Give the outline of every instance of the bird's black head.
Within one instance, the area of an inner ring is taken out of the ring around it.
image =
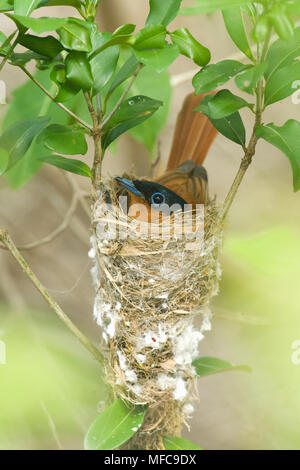
[[[134,194],[142,199],[154,209],[164,212],[170,213],[174,212],[178,210],[184,210],[184,205],[187,204],[185,200],[169,189],[155,182],[144,180],[134,180],[132,181],[125,178],[121,178],[117,177],[116,179],[121,185]]]

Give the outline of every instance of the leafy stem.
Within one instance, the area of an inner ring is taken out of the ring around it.
[[[255,123],[254,124],[251,137],[248,145],[245,150],[240,166],[232,184],[226,197],[224,203],[221,219],[224,223],[242,181],[252,161],[253,156],[255,155],[256,147],[258,139],[256,133],[258,127],[262,121],[262,113],[264,109],[264,80],[262,77],[258,83],[256,89]],[[259,64],[264,61],[267,53],[272,31],[270,29],[264,43],[258,43],[257,48],[257,63]]]

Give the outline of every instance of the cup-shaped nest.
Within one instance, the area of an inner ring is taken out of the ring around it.
[[[198,356],[198,346],[204,331],[210,329],[210,300],[217,292],[220,275],[219,254],[222,237],[222,228],[220,224],[220,207],[213,201],[183,213],[164,214],[153,222],[143,222],[128,216],[120,197],[122,193],[115,181],[110,181],[93,207],[91,256],[95,262],[92,272],[96,293],[94,308],[95,319],[102,329],[103,350],[107,353],[107,369],[108,379],[117,395],[135,404],[149,404],[152,408],[167,402],[174,401],[183,408],[193,384],[195,373],[191,362]]]

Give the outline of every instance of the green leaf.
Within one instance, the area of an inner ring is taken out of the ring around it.
[[[196,111],[200,111],[212,119],[221,119],[232,114],[240,109],[244,107],[250,107],[252,106],[243,99],[237,96],[232,94],[229,90],[221,90],[215,95],[209,96],[207,100],[203,100],[201,104],[196,109]]]
[[[254,62],[254,58],[248,41],[244,23],[243,13],[241,8],[236,7],[234,8],[229,8],[222,11],[224,22],[229,35],[238,48],[249,58]]]
[[[114,73],[118,62],[120,50],[119,46],[113,46],[103,51],[90,61],[91,69],[93,77],[93,87],[95,92],[99,92],[106,84],[110,79]],[[92,36],[92,40],[93,50],[97,49],[111,39],[112,35],[106,32],[101,33],[97,33]]]
[[[157,72],[161,72],[171,65],[174,61],[180,54],[178,47],[173,45],[167,45],[162,49],[137,51],[135,51],[136,58],[142,63],[151,67],[157,71]]]
[[[279,69],[274,73],[270,76],[266,82],[265,91],[265,105],[267,106],[273,103],[281,100],[293,94],[295,90],[292,85],[295,81],[299,80],[300,76],[300,62],[296,62]]]
[[[18,161],[24,157],[32,142],[36,136],[47,123],[49,122],[50,118],[46,117],[40,117],[33,119],[19,122],[9,127],[0,137],[0,147],[7,151],[9,154],[9,162],[7,168],[7,170],[13,167]]]
[[[192,59],[197,65],[202,66],[206,65],[210,60],[211,56],[209,50],[198,42],[192,35],[187,28],[181,28],[169,34],[173,43],[179,47],[180,53]]]
[[[84,442],[84,448],[87,450],[111,450],[118,447],[130,439],[141,426],[145,416],[145,407],[138,406],[130,408],[127,407],[121,399],[118,399],[95,419],[90,426],[86,434]]]
[[[68,22],[68,19],[60,18],[47,18],[49,17],[34,18],[23,16],[11,14],[6,15],[11,18],[17,25],[19,28],[19,25],[25,26],[26,28],[31,29],[34,33],[39,34],[46,32],[52,31],[56,30],[60,28]]]
[[[27,16],[29,16],[32,11],[39,5],[40,1],[41,0],[14,0],[14,11],[16,15]]]
[[[135,29],[136,25],[132,24],[124,24],[119,27],[112,33],[112,37],[116,37],[117,36],[131,34]]]
[[[58,32],[61,42],[66,49],[69,49],[84,52],[89,52],[92,50],[91,33],[91,26],[83,21],[75,18],[69,18],[67,22],[58,30]]]
[[[117,87],[129,78],[134,75],[134,74],[137,70],[139,63],[135,56],[136,55],[132,55],[123,65],[118,72],[110,86],[109,91],[108,89],[107,97],[110,96]]]
[[[12,11],[14,8],[13,4],[8,1],[10,0],[0,0],[0,12]]]
[[[251,368],[247,365],[242,365],[236,366],[229,362],[217,358],[211,357],[202,357],[195,359],[192,363],[195,368],[197,376],[201,378],[202,377],[222,372],[233,371],[239,371],[252,372]]]
[[[123,133],[141,123],[152,116],[152,114],[159,109],[163,102],[141,95],[138,95],[125,100],[120,106],[117,111],[105,126],[102,138],[102,146],[105,150],[110,144],[112,142]]]
[[[224,10],[228,8],[234,7],[238,7],[249,3],[249,0],[196,0],[196,7],[189,7],[183,8],[180,12],[181,15],[190,15],[206,13],[210,13],[217,10]]]
[[[51,58],[55,58],[63,49],[63,48],[59,41],[52,36],[42,37],[27,34],[25,35],[21,35],[19,39],[19,43],[28,49],[42,55],[42,56],[46,56]]]
[[[5,35],[0,31],[0,45],[2,46],[3,44],[7,39]]]
[[[12,101],[5,114],[2,124],[2,129],[5,130],[10,126],[22,120],[27,120],[44,115],[51,117],[54,122],[66,124],[70,121],[70,117],[41,91],[33,82],[29,80],[24,84],[16,89],[12,93]],[[17,189],[36,173],[40,167],[42,163],[36,159],[42,155],[46,155],[50,152],[41,144],[37,144],[35,138],[29,149],[21,160],[11,169],[4,175],[14,189]],[[48,71],[39,72],[35,75],[38,81],[54,95],[56,86],[50,80]],[[71,102],[68,106],[73,110]]]
[[[90,90],[93,86],[93,77],[90,63],[85,52],[71,51],[68,55],[65,62],[66,76],[67,81],[77,89],[81,89],[86,91]]]
[[[5,149],[1,148],[0,149],[0,176],[6,172],[8,166],[9,160],[9,154]]]
[[[130,34],[126,34],[122,35],[118,35],[114,37],[110,40],[105,43],[100,47],[93,51],[89,55],[89,60],[91,60],[104,50],[112,46],[119,45],[124,45],[131,46],[135,41],[135,36]]]
[[[40,161],[44,162],[73,173],[83,176],[88,177],[92,179],[92,174],[91,170],[89,166],[83,162],[79,160],[67,158],[59,155],[49,155],[38,158]]]
[[[166,26],[175,18],[178,12],[181,5],[182,0],[170,0],[166,1],[158,0],[150,0],[150,11],[146,21],[146,26],[153,24],[162,24]]]
[[[298,191],[300,188],[300,124],[298,121],[291,119],[285,123],[282,127],[275,126],[273,123],[263,126],[259,126],[256,133],[259,138],[262,138],[281,150],[288,158],[292,167],[294,191]]]
[[[267,65],[266,63],[261,63],[256,66],[252,67],[239,75],[235,78],[235,82],[236,84],[241,90],[250,94],[254,94],[255,88],[257,83],[262,77],[263,76],[266,69]]]
[[[267,68],[265,73],[265,77],[267,81],[271,79],[272,75],[280,69],[286,66],[295,62],[300,55],[300,27],[296,27],[294,35],[291,41],[289,42],[279,39],[272,44],[269,50],[266,58]]]
[[[214,126],[219,132],[230,140],[240,145],[244,148],[246,143],[246,133],[244,125],[242,120],[238,111],[234,113],[221,119],[210,119],[210,120]]]
[[[136,39],[134,45],[134,49],[137,51],[159,49],[164,48],[166,44],[165,38],[166,36],[166,28],[162,25],[150,25],[140,30],[136,36]]]
[[[186,439],[177,437],[165,436],[164,435],[163,440],[164,446],[166,450],[202,450],[201,448],[192,442]]]
[[[37,143],[42,143],[49,149],[58,153],[66,154],[70,155],[79,154],[85,155],[88,149],[83,129],[73,126],[66,126],[59,124],[52,124],[44,129],[40,134],[37,140]]]
[[[294,34],[294,27],[293,23],[288,15],[285,10],[285,5],[279,4],[275,4],[269,14],[269,16],[273,24],[275,30],[279,37],[284,40],[290,41]]]
[[[270,21],[268,17],[266,16],[262,16],[258,18],[253,31],[252,34],[252,38],[257,42],[263,42],[267,37],[269,33],[270,29]]]
[[[234,76],[246,70],[249,66],[233,60],[225,60],[214,64],[208,65],[198,72],[193,78],[192,82],[195,89],[195,94],[204,93],[214,90],[219,86],[224,84]]]
[[[147,120],[135,127],[127,132],[137,141],[146,146],[152,156],[155,155],[157,139],[167,120],[172,91],[168,71],[158,72],[148,66],[144,66],[140,71],[131,88],[129,97],[143,94],[162,101],[163,105]],[[125,90],[128,83],[124,80],[111,96],[108,101],[108,113],[112,109]],[[136,58],[132,57],[126,61],[124,65],[120,70],[120,80],[126,76],[126,69],[130,77],[133,73],[134,68],[137,64]],[[115,79],[118,80],[118,73]]]

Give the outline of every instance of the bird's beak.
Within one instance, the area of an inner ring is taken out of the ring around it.
[[[122,186],[137,196],[144,198],[143,194],[137,189],[132,181],[125,178],[119,177],[115,177],[114,179]]]

